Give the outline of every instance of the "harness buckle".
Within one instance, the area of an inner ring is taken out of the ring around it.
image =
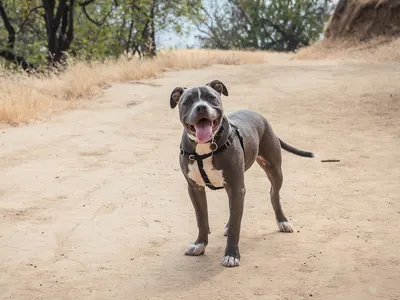
[[[184,151],[181,147],[180,151],[180,155],[184,156]]]
[[[189,160],[190,160],[194,161],[195,159],[195,155],[192,154],[188,156]]]
[[[230,147],[232,143],[230,142],[232,141],[228,140],[225,142],[225,146],[228,147]]]

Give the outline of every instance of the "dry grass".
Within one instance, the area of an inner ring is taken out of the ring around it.
[[[295,55],[294,59],[324,59],[328,58],[343,59],[352,59],[368,61],[400,61],[400,54],[399,50],[400,44],[400,0],[340,0],[324,29],[324,40],[300,51]]]
[[[134,80],[154,78],[160,76],[162,72],[169,70],[196,69],[216,64],[234,65],[256,63],[263,63],[266,55],[262,52],[229,51],[213,50],[176,50],[174,51],[162,51],[156,59],[140,60],[135,58],[130,60],[124,59],[101,62],[77,62],[71,65],[68,70],[60,75],[53,74],[43,77],[11,74],[5,70],[0,70],[0,123],[15,125],[37,121],[41,121],[56,111],[74,106],[77,100],[84,98],[89,98],[99,93],[106,85],[116,82],[123,82]]]
[[[325,40],[318,42],[311,46],[300,50],[293,58],[305,60],[312,59],[344,59],[359,60],[371,62],[383,62],[387,61],[392,62],[400,62],[400,38],[391,38],[391,39],[380,37],[381,38],[376,38],[367,42],[361,42],[353,40]]]

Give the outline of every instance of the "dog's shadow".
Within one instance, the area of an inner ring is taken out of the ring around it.
[[[223,236],[219,237],[213,237],[212,240],[208,246],[204,255],[198,256],[187,256],[182,254],[182,258],[179,264],[179,268],[184,275],[183,276],[190,280],[201,281],[209,281],[211,277],[216,276],[228,269],[233,269],[231,268],[226,268],[222,266],[222,260],[226,243],[226,237]],[[283,234],[278,231],[271,231],[260,235],[244,236],[241,237],[241,243],[244,253],[251,255],[248,251],[249,248],[254,247],[264,247],[268,248],[269,243],[279,239],[279,237]]]
[[[219,280],[221,274],[224,276],[229,273],[232,278],[240,276],[241,272],[236,272],[237,268],[229,268],[222,266],[222,260],[226,243],[226,237],[222,236],[210,236],[210,242],[204,255],[198,256],[190,256],[184,255],[184,248],[179,249],[179,252],[175,246],[173,254],[164,255],[160,256],[162,263],[153,265],[155,266],[151,270],[151,277],[156,280],[151,280],[146,287],[152,293],[158,294],[160,286],[162,286],[162,291],[167,293],[184,289],[188,289],[187,282],[192,282],[196,283],[193,288],[199,285]],[[270,250],[277,247],[276,243],[280,244],[282,232],[274,231],[270,231],[259,235],[243,235],[241,238],[241,247],[243,266],[239,266],[238,268],[245,268],[254,267],[252,263],[255,253],[259,254],[259,250],[255,248],[262,248],[266,259],[271,255]],[[156,282],[163,282],[165,283],[160,285],[152,285]],[[165,282],[169,283],[166,286]]]
[[[287,237],[291,237],[292,233],[283,233],[278,230],[274,230],[259,234],[243,235],[240,242],[243,248],[249,249],[254,248],[262,248],[269,251],[269,248],[274,248],[278,247],[285,242]],[[246,250],[247,254],[249,250]]]

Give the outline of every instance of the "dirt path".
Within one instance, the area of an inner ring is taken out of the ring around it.
[[[202,70],[168,73],[162,78],[137,84],[119,84],[109,89],[96,101],[86,103],[86,107],[57,116],[43,124],[0,130],[0,299],[9,299],[312,299],[386,299],[400,299],[400,198],[400,115],[400,64],[363,64],[359,63],[291,61],[284,56],[271,56],[265,65],[216,66]],[[228,215],[227,197],[224,191],[208,192],[211,229],[210,244],[204,257],[184,257],[183,250],[197,235],[194,214],[178,164],[178,150],[181,128],[176,111],[169,108],[169,95],[173,87],[197,85],[216,78],[226,83],[231,96],[224,98],[226,111],[244,108],[260,111],[269,119],[279,136],[295,146],[319,153],[319,158],[311,160],[284,153],[284,184],[282,192],[283,205],[295,228],[294,234],[278,234],[269,197],[269,182],[256,164],[246,175],[247,195],[241,238],[242,259],[240,268],[226,269],[220,263],[225,245],[223,227]],[[320,163],[321,159],[340,159],[340,163]]]

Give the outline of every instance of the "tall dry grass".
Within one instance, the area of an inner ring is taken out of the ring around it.
[[[301,50],[292,57],[295,59],[307,60],[326,59],[347,59],[371,62],[400,62],[400,38],[393,38],[379,37],[366,42],[361,42],[354,40],[323,40]]]
[[[65,72],[58,74],[52,74],[44,76],[32,76],[10,73],[4,69],[0,69],[0,123],[6,123],[12,125],[44,120],[54,112],[67,108],[73,107],[77,100],[84,98],[89,98],[99,93],[106,85],[117,82],[155,78],[159,76],[164,72],[170,70],[197,69],[216,64],[233,65],[256,63],[263,63],[266,55],[262,52],[238,51],[206,50],[176,50],[172,51],[163,51],[154,59],[141,60],[134,58],[130,60],[125,59],[113,60],[102,62],[73,62]]]

